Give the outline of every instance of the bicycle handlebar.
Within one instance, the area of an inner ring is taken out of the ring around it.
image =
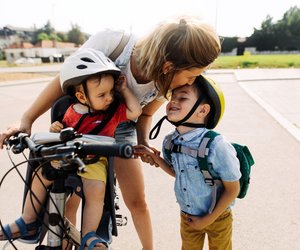
[[[27,134],[21,133],[17,137],[7,140],[7,144],[13,147],[12,150],[15,154],[23,152],[25,148],[28,148],[35,156],[40,157],[52,156],[56,155],[75,154],[81,157],[84,157],[88,155],[114,156],[126,158],[131,158],[133,154],[133,148],[131,144],[127,143],[103,142],[99,141],[95,142],[90,142],[88,143],[80,140],[80,137],[77,136],[77,139],[71,138],[72,139],[64,142],[59,141],[54,145],[47,145],[47,143],[35,143]]]

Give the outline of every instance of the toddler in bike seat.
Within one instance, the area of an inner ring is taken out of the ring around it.
[[[116,67],[112,61],[101,52],[90,48],[80,49],[63,63],[60,73],[60,81],[63,93],[76,97],[77,101],[68,108],[62,120],[53,122],[50,128],[50,132],[59,132],[66,127],[73,127],[78,133],[99,135],[113,137],[118,124],[124,121],[134,120],[140,115],[142,110],[138,101],[132,92],[127,86],[127,82],[124,76],[120,76],[121,71]],[[93,163],[86,165],[84,173],[78,172],[83,184],[83,192],[85,199],[82,218],[82,234],[81,247],[86,247],[103,249],[107,249],[108,245],[96,232],[102,216],[106,184],[108,161],[106,157],[100,157]],[[28,193],[25,202],[22,216],[12,224],[3,227],[6,232],[0,231],[0,240],[18,239],[35,240],[39,237],[40,230],[40,226],[37,220],[37,214],[45,200],[46,196],[45,186],[47,187],[53,183],[44,178],[40,169],[32,179],[31,188],[36,197],[31,198]],[[65,210],[67,218],[74,224],[76,223],[76,212],[79,206],[80,198],[73,194],[67,201]]]

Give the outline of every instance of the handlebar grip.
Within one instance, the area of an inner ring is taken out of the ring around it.
[[[97,154],[103,156],[117,156],[125,158],[131,158],[133,154],[133,148],[131,144],[126,143],[124,144],[84,144],[80,150],[81,153],[88,154]]]

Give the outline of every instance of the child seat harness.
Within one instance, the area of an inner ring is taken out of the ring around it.
[[[171,162],[171,153],[181,153],[186,154],[193,157],[197,159],[199,166],[200,171],[204,178],[205,183],[212,188],[212,203],[209,209],[210,214],[213,210],[217,201],[217,190],[218,186],[222,186],[222,182],[220,177],[218,175],[214,170],[212,164],[208,162],[207,158],[209,154],[210,145],[215,137],[219,135],[217,132],[210,130],[205,134],[200,142],[198,149],[187,147],[189,146],[177,145],[171,140],[172,135],[167,135],[165,143],[164,150],[169,161]],[[250,175],[251,167],[254,163],[254,160],[247,146],[235,143],[231,143],[235,149],[237,153],[237,157],[240,163],[240,170],[242,175],[239,181],[240,183],[240,191],[237,197],[241,199],[245,197],[250,183]]]

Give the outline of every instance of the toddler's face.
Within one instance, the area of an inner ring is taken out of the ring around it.
[[[113,102],[114,98],[114,80],[112,76],[111,75],[103,74],[104,75],[92,77],[87,80],[87,87],[89,96],[89,100],[93,110],[98,111],[104,110],[102,111],[104,111],[108,109],[109,105]]]
[[[171,99],[169,103],[167,104],[166,109],[167,116],[170,121],[176,122],[182,120],[189,112],[198,99],[198,94],[194,86],[188,85],[184,85],[184,86],[177,88],[173,90]],[[193,122],[196,118],[194,113],[188,120],[189,122]]]

